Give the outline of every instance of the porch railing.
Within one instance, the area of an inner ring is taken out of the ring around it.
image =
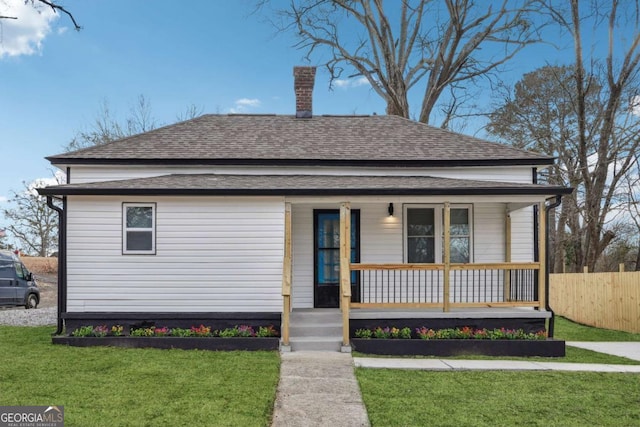
[[[358,285],[358,296],[354,298],[360,302],[353,302],[349,305],[354,308],[442,308],[445,312],[451,307],[539,306],[538,289],[539,262],[530,263],[498,263],[464,264],[453,263],[448,266],[448,280],[445,280],[445,264],[350,264],[350,271],[357,271]]]

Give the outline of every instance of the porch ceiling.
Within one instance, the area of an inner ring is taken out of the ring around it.
[[[395,176],[323,175],[238,175],[216,174],[175,174],[144,178],[63,185],[37,189],[41,195],[164,195],[168,196],[189,195],[244,195],[309,196],[320,195],[327,196],[396,195],[531,195],[551,196],[570,193],[572,189],[563,187],[532,184],[459,179],[423,176]]]

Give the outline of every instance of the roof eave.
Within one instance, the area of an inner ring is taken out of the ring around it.
[[[368,167],[460,167],[487,166],[533,166],[550,165],[554,163],[554,157],[516,158],[472,159],[430,159],[420,160],[412,159],[400,160],[334,159],[168,159],[150,159],[76,158],[67,158],[55,156],[45,157],[54,165],[164,165],[185,166],[206,165],[229,166],[337,166]]]
[[[73,195],[94,196],[127,196],[131,195],[146,196],[429,196],[436,195],[441,196],[450,195],[454,196],[481,195],[544,195],[549,196],[570,194],[574,189],[563,187],[518,188],[508,187],[474,188],[451,188],[447,189],[427,188],[403,188],[373,189],[362,188],[346,189],[333,188],[311,189],[215,189],[211,188],[203,189],[135,188],[71,188],[63,186],[57,186],[37,189],[40,195],[54,195],[69,196]]]

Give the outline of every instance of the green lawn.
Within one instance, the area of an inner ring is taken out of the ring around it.
[[[372,426],[545,426],[640,426],[640,375],[634,374],[602,373],[471,371],[462,372],[410,371],[357,368],[356,373]]]
[[[625,332],[591,327],[576,323],[565,318],[560,317],[556,317],[555,322],[555,329],[554,338],[561,339],[568,341],[640,341],[640,334],[637,334]]]
[[[640,375],[615,373],[515,371],[412,371],[357,368],[356,373],[372,426],[546,426],[640,426]],[[559,317],[556,321],[556,338],[580,341],[639,341],[640,335],[587,327]],[[631,360],[575,348],[567,347],[567,357],[561,359],[537,358],[503,358],[514,360],[555,361],[585,363],[638,364]],[[466,358],[500,359],[478,356]]]
[[[50,335],[54,329],[49,327],[16,327],[0,326],[0,405],[65,405],[65,426],[162,426],[195,425],[228,426],[269,426],[279,375],[279,357],[277,352],[223,352],[143,349],[126,349],[101,347],[81,348],[52,345]]]

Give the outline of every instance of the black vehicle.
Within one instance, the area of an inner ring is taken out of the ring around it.
[[[15,254],[9,251],[0,250],[0,306],[23,306],[27,309],[36,308],[40,300],[40,292],[33,276]]]

